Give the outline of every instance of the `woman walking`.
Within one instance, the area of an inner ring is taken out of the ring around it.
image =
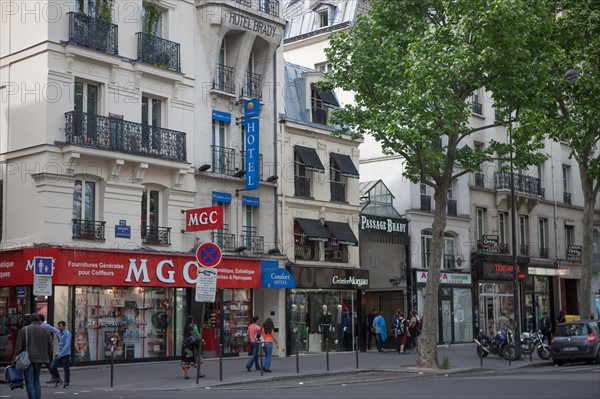
[[[198,329],[191,315],[188,315],[186,323],[183,332],[182,356],[181,361],[181,367],[183,371],[185,380],[190,378],[188,374],[190,368],[197,367],[196,354],[197,354],[196,349],[190,339],[192,335],[199,335]]]
[[[273,349],[273,342],[278,349],[278,343],[273,334],[274,330],[274,326],[273,322],[271,318],[267,318],[263,324],[263,328],[262,330],[264,342],[265,359],[263,367],[263,371],[271,373],[270,369]]]
[[[259,316],[253,316],[252,323],[248,326],[247,333],[247,339],[250,344],[251,348],[251,356],[249,360],[246,365],[247,372],[252,372],[252,365],[254,364],[256,368],[256,372],[260,370],[259,362],[258,360],[259,346],[261,341],[260,338],[260,334],[261,328],[258,324]]]

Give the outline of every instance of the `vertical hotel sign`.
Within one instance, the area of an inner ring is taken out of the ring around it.
[[[257,99],[246,100],[244,104],[244,112],[246,132],[246,141],[245,145],[246,149],[246,159],[245,163],[246,177],[246,190],[254,190],[259,188],[259,170],[260,166],[259,159],[259,127],[260,103],[258,99]]]

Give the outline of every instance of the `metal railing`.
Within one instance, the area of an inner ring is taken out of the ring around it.
[[[457,216],[457,200],[453,199],[448,199],[447,210],[447,215],[452,216]]]
[[[432,196],[428,195],[421,194],[420,199],[420,210],[426,212],[431,212],[432,208],[431,207],[431,197]]]
[[[279,1],[277,0],[259,0],[259,10],[267,13],[273,16],[278,17],[279,17]]]
[[[100,51],[115,55],[118,55],[118,26],[114,24],[79,13],[69,12],[69,43],[85,46]]]
[[[236,172],[235,155],[235,149],[213,145],[212,148],[213,159],[212,160],[212,169],[211,169],[213,173],[229,174],[233,174]]]
[[[564,203],[568,205],[571,205],[571,193],[569,192],[563,192],[563,195]]]
[[[312,122],[318,124],[327,125],[328,121],[327,116],[327,109],[323,106],[323,101],[316,98],[312,98],[311,101],[312,105],[311,112]]]
[[[72,239],[99,240],[105,240],[105,221],[100,221],[77,219],[72,219]]]
[[[232,1],[243,5],[250,6],[251,6],[251,0],[232,0]]]
[[[217,64],[215,78],[213,82],[213,89],[229,93],[235,93],[234,87],[233,76],[233,67],[221,64]]]
[[[542,188],[540,179],[521,174],[513,173],[514,183],[514,187],[516,192],[537,196],[544,197],[544,189]],[[510,189],[510,172],[495,172],[495,189]]]
[[[332,181],[330,183],[330,187],[331,201],[336,202],[346,202],[346,185],[340,182]]]
[[[261,75],[249,72],[247,72],[244,86],[242,87],[242,91],[241,96],[244,98],[261,98],[262,96]]]
[[[456,267],[456,256],[451,254],[444,254],[443,257],[443,269],[455,269]]]
[[[547,258],[549,257],[548,248],[540,248],[539,251],[539,257],[542,258]]]
[[[529,256],[530,252],[530,248],[529,245],[525,244],[520,244],[519,250],[520,248],[519,254],[522,256]]]
[[[242,226],[242,245],[245,246],[247,251],[254,253],[260,254],[264,253],[264,236],[257,236],[257,228],[253,226]]]
[[[148,225],[141,225],[141,236],[143,244],[156,245],[171,245],[170,238],[170,233],[171,227],[163,227]]]
[[[216,243],[223,250],[229,252],[233,252],[236,247],[236,242],[235,235],[228,232],[228,227],[223,229],[215,230],[211,232],[212,238],[212,242]]]
[[[180,45],[179,43],[174,42],[141,32],[137,32],[138,42],[138,51],[137,60],[170,70],[177,72],[181,72]]]
[[[498,253],[503,254],[508,254],[510,253],[510,249],[509,245],[505,243],[501,243],[500,245],[499,243]]]
[[[311,184],[311,178],[304,176],[295,176],[294,180],[295,196],[298,197],[311,197],[311,192],[310,188]]]
[[[472,105],[473,113],[478,115],[482,115],[482,104],[478,102],[474,101],[472,101]]]
[[[484,188],[485,187],[484,178],[484,174],[480,172],[476,172],[474,173],[475,185],[476,187],[480,187]]]
[[[67,144],[83,146],[118,152],[155,157],[182,162],[186,162],[186,133],[163,128],[150,126],[117,118],[106,117],[80,112],[71,111],[64,114],[66,118],[65,132]]]
[[[294,252],[296,260],[320,260],[320,251],[318,243],[314,242],[310,242],[306,243],[304,234],[295,234],[295,241]]]

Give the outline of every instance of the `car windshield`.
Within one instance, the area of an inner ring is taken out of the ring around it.
[[[584,324],[566,324],[562,325],[559,325],[556,332],[556,336],[578,336],[587,335],[587,326]]]

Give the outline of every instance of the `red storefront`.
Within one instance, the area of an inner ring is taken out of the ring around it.
[[[43,313],[52,323],[65,320],[73,334],[74,362],[101,361],[109,359],[110,353],[108,343],[111,337],[117,338],[115,359],[159,359],[179,356],[182,342],[182,329],[188,314],[197,315],[194,294],[198,266],[194,254],[98,250],[74,248],[45,247],[0,251],[0,362],[10,361],[14,352],[14,346],[19,329],[26,323],[26,315],[32,312]],[[244,352],[244,333],[252,313],[252,290],[261,287],[261,259],[224,258],[217,267],[218,273],[217,287],[223,303],[210,307],[203,322],[207,351],[217,350],[221,333],[224,354]],[[37,295],[43,286],[34,284],[34,267],[44,276],[37,282],[51,281],[50,295]],[[222,309],[223,313],[220,323],[217,309]]]

